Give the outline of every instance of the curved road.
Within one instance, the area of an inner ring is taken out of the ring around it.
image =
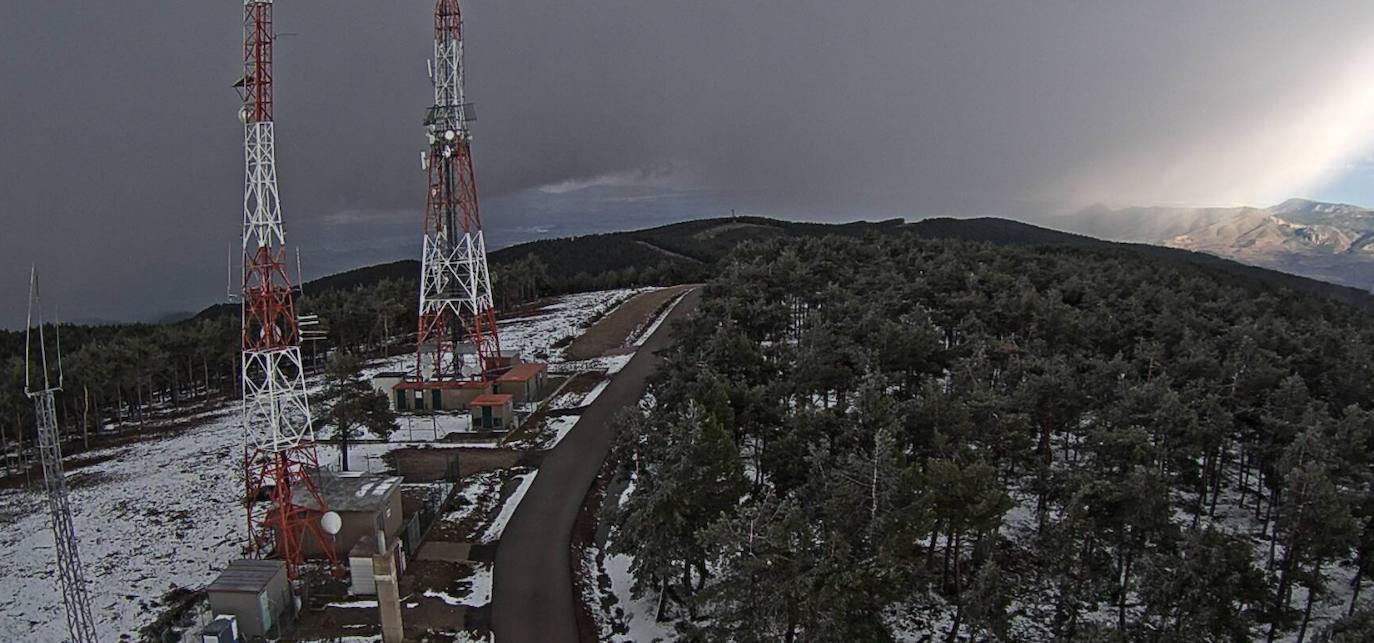
[[[576,615],[578,608],[572,582],[570,543],[575,518],[611,446],[610,420],[618,410],[636,404],[644,394],[646,380],[660,361],[654,353],[670,342],[670,324],[663,323],[593,402],[583,412],[574,427],[556,447],[546,455],[533,482],[503,532],[497,548],[494,570],[492,629],[500,643],[546,643],[578,641]],[[698,288],[687,292],[669,314],[668,320],[678,319],[694,309],[701,297]]]

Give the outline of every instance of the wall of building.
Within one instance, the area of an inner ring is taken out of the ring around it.
[[[287,611],[294,607],[292,602],[284,566],[283,569],[261,593],[243,592],[208,592],[208,600],[212,614],[223,614],[236,616],[241,637],[265,636],[270,628],[277,626],[287,617]],[[269,613],[265,622],[262,606],[265,601]]]
[[[546,381],[546,371],[541,371],[530,379],[522,381],[503,381],[496,384],[493,389],[494,393],[514,395],[514,404],[524,404],[537,401]]]
[[[346,559],[350,551],[359,539],[368,536],[376,538],[378,528],[383,529],[388,545],[392,539],[398,538],[402,525],[402,516],[401,497],[398,486],[388,497],[385,507],[380,511],[337,511],[341,519],[342,525],[339,533],[334,536],[335,551],[341,560]],[[307,538],[302,549],[307,557],[323,557],[323,550],[314,538]]]
[[[510,405],[490,407],[476,407],[471,408],[472,428],[479,430],[500,430],[507,431],[517,428],[516,415]],[[484,416],[483,409],[490,408],[493,424],[489,426],[484,423]],[[494,422],[499,418],[499,425]]]
[[[427,389],[396,389],[388,393],[389,403],[395,411],[435,411],[435,391],[439,392],[440,411],[463,411],[468,410],[470,402],[480,395],[489,392],[490,386],[484,387]]]

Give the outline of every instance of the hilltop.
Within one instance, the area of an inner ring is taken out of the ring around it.
[[[640,230],[540,240],[503,248],[489,254],[493,270],[499,280],[504,270],[533,257],[543,264],[553,290],[559,292],[645,283],[679,283],[709,278],[716,264],[742,243],[780,238],[801,238],[834,235],[850,237],[912,233],[926,239],[948,239],[1004,245],[1035,245],[1106,252],[1119,252],[1221,272],[1254,286],[1287,288],[1312,293],[1359,306],[1374,304],[1374,296],[1364,290],[1237,262],[1203,252],[1145,244],[1113,241],[992,217],[966,219],[936,218],[907,223],[900,219],[836,224],[796,222],[761,217],[737,217],[696,220]],[[305,292],[315,294],[373,284],[385,279],[414,280],[419,271],[418,260],[404,260],[355,269],[305,283]]]

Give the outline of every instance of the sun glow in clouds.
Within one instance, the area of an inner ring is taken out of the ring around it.
[[[1118,150],[1109,160],[1072,175],[1059,185],[1081,201],[1123,204],[1232,205],[1269,205],[1293,196],[1311,193],[1350,169],[1352,162],[1368,154],[1374,145],[1374,70],[1374,44],[1364,44],[1342,59],[1335,57],[1328,69],[1305,78],[1288,78],[1290,91],[1254,96],[1262,105],[1237,119],[1233,112],[1197,105],[1214,123],[1199,136],[1197,130],[1162,135],[1158,141],[1135,150]],[[1374,43],[1374,36],[1361,42]]]

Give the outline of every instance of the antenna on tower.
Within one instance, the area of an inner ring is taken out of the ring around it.
[[[226,282],[227,302],[234,303],[238,301],[240,295],[235,290],[233,279],[233,248],[231,242],[226,249]]]
[[[54,394],[62,385],[60,330],[55,327],[57,338],[57,385],[53,386],[47,357],[43,316],[36,267],[31,269],[29,302],[25,338],[25,394],[34,401],[37,421],[38,439],[51,527],[54,535],[55,553],[60,588],[64,602],[70,639],[77,643],[95,642],[96,638],[90,610],[83,569],[80,561],[77,541],[72,521],[61,458],[60,437],[56,418]],[[38,309],[38,365],[42,372],[42,389],[34,390],[32,334],[35,307]]]
[[[31,266],[31,273],[25,334],[25,394],[31,396],[33,391],[31,370],[32,366],[32,341],[33,313],[36,300],[38,296],[36,266]],[[40,310],[40,322],[39,331],[40,351],[41,353],[42,337],[41,307]],[[46,366],[44,364],[45,385],[46,390]]]

